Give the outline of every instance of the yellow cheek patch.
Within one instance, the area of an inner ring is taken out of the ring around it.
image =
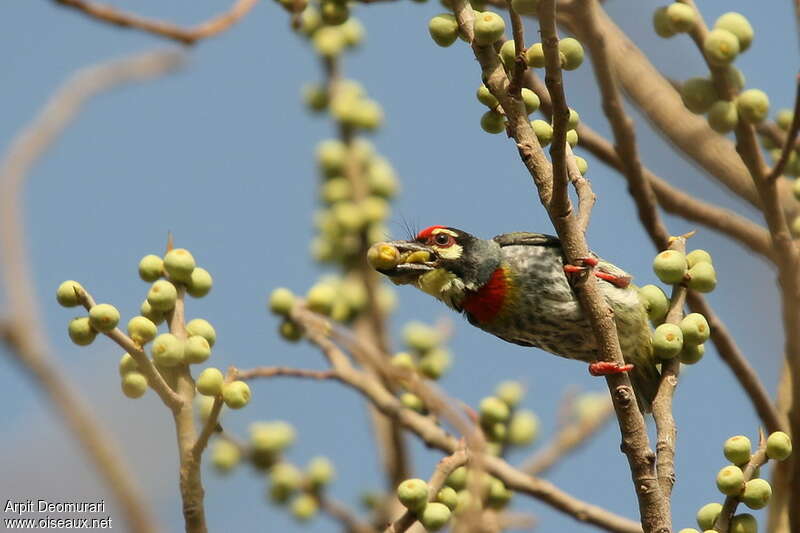
[[[461,257],[463,250],[461,246],[457,244],[452,245],[444,248],[436,246],[432,246],[440,257],[453,260]]]
[[[437,298],[440,298],[444,289],[456,278],[455,274],[444,269],[438,269],[432,270],[420,276],[417,281],[418,287],[423,291]]]

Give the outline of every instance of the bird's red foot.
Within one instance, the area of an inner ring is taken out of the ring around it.
[[[595,271],[595,276],[606,281],[607,281],[620,288],[625,288],[629,286],[631,281],[631,276],[619,276],[605,272]]]
[[[577,275],[585,272],[590,269],[595,267],[598,263],[597,259],[593,257],[586,257],[584,258],[579,258],[574,262],[578,264],[565,264],[563,268],[564,272],[568,275]]]
[[[634,364],[626,364],[622,365],[612,362],[601,361],[589,364],[589,373],[594,376],[601,376],[621,373],[630,371],[634,368]]]

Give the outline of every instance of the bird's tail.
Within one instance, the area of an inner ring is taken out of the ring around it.
[[[645,413],[650,413],[652,410],[652,404],[658,391],[661,376],[656,364],[650,345],[647,343],[646,349],[641,350],[649,353],[639,353],[633,362],[635,367],[629,373],[629,374],[640,410]]]

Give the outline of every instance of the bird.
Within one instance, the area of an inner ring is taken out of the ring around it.
[[[589,363],[589,372],[595,376],[628,371],[640,409],[649,413],[659,385],[660,375],[652,350],[651,333],[646,310],[628,273],[594,254],[579,261],[577,265],[568,264],[558,237],[539,233],[514,232],[483,239],[456,228],[436,225],[422,230],[407,240],[376,243],[368,250],[367,258],[372,267],[398,285],[411,285],[432,296],[466,317],[469,323],[509,343],[538,348],[555,355]],[[582,309],[570,278],[586,274],[597,276],[603,297],[612,309],[625,365],[597,361],[598,345],[588,319]]]

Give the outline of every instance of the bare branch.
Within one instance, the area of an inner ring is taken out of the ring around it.
[[[142,17],[135,14],[119,10],[111,6],[82,0],[52,0],[57,4],[77,10],[94,19],[122,27],[136,29],[180,42],[187,45],[193,45],[198,41],[220,34],[228,29],[244,17],[256,4],[258,0],[237,0],[228,12],[216,16],[202,23],[191,28],[184,28],[171,23]]]
[[[39,114],[12,142],[0,165],[0,243],[4,265],[3,272],[9,315],[6,339],[11,347],[10,352],[47,395],[54,409],[83,448],[122,506],[125,519],[134,532],[151,532],[156,530],[155,520],[142,497],[110,436],[96,422],[90,411],[54,364],[35,302],[35,292],[28,265],[22,211],[24,205],[22,195],[24,182],[32,166],[75,117],[85,102],[97,94],[131,82],[145,81],[165,74],[175,69],[181,62],[181,56],[172,52],[155,52],[131,57],[87,68],[78,72],[54,94]]]

